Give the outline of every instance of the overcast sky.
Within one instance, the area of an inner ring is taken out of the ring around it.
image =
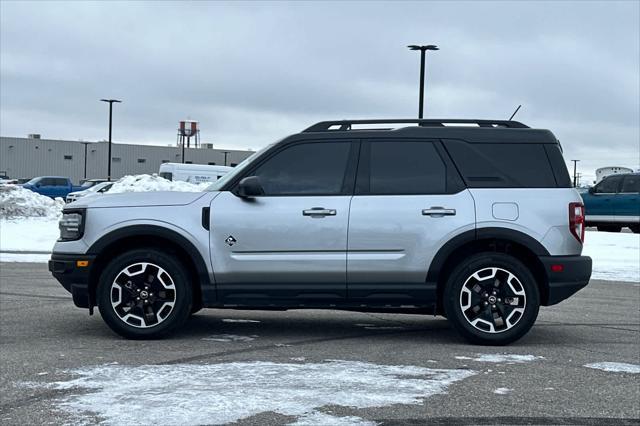
[[[427,55],[426,117],[507,119],[518,104],[524,105],[516,118],[530,126],[553,129],[564,147],[566,160],[581,159],[580,168],[587,176],[602,165],[640,166],[640,2],[405,2],[206,3],[133,2],[23,2],[1,0],[0,5],[0,135],[21,136],[40,132],[43,138],[101,140],[107,137],[108,106],[97,99],[108,97],[124,100],[114,107],[114,141],[164,145],[175,142],[178,120],[188,118],[201,121],[201,140],[223,148],[256,149],[323,119],[413,117],[417,114],[419,55],[406,49],[406,44],[438,44],[442,50]]]

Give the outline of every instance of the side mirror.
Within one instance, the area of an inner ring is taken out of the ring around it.
[[[595,192],[595,187],[591,187],[588,189],[588,193],[590,194],[594,194]]]
[[[249,198],[264,195],[264,191],[260,182],[259,177],[255,176],[250,176],[241,180],[238,185],[237,195],[242,198]]]
[[[34,185],[37,189],[38,188],[41,187],[41,183],[39,182]]]

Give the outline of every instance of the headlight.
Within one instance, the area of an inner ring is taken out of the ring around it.
[[[63,241],[79,240],[82,236],[84,231],[84,210],[74,210],[72,211],[63,211],[63,215],[59,223],[60,235],[60,240]]]

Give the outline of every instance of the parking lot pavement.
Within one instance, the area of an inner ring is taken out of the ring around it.
[[[103,323],[98,313],[90,318],[86,310],[75,308],[68,293],[49,275],[44,264],[4,263],[0,265],[0,332],[1,340],[0,423],[5,424],[61,423],[66,421],[124,423],[201,423],[278,424],[297,421],[320,424],[376,422],[382,424],[492,424],[640,424],[640,373],[606,371],[584,365],[606,362],[640,365],[640,284],[595,281],[571,299],[554,307],[542,308],[538,321],[527,337],[507,347],[470,346],[460,339],[443,319],[430,316],[353,313],[333,311],[299,310],[286,312],[205,310],[193,316],[183,331],[168,339],[156,341],[128,341],[115,336]]]

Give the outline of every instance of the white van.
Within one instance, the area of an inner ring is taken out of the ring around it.
[[[171,181],[183,181],[193,183],[214,182],[233,169],[232,167],[215,165],[185,164],[179,163],[164,163],[160,165],[159,176]]]

